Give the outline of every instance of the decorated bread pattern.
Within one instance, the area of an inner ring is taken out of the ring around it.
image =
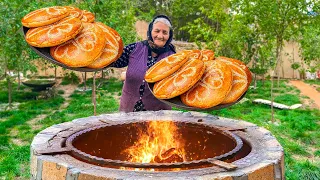
[[[83,28],[81,21],[77,18],[70,16],[67,17],[53,24],[48,25],[29,29],[27,33],[26,34],[26,41],[31,45],[37,47],[50,47],[58,45],[63,43],[75,37]]]
[[[50,48],[50,53],[52,57],[66,65],[70,67],[82,67],[87,66],[93,63],[96,59],[100,57],[106,44],[106,38],[104,37],[104,33],[102,29],[98,25],[94,23],[83,23],[84,29],[73,39],[61,45]]]
[[[193,60],[188,60],[178,71],[168,77],[167,77],[160,81],[155,83],[153,90],[154,96],[160,99],[169,99],[177,96],[182,94],[191,88],[201,77],[204,72],[205,68],[205,66],[202,60],[196,59],[191,59]]]
[[[202,59],[202,55],[201,50],[185,50],[181,51],[188,54],[187,55],[188,60],[196,59],[200,59],[200,60]]]
[[[153,86],[153,95],[159,99],[170,99],[175,98],[170,104],[178,101],[175,97],[179,97],[182,103],[188,106],[203,109],[211,108],[215,106],[235,103],[247,90],[251,82],[251,73],[248,67],[242,62],[235,59],[224,57],[214,57],[215,53],[210,50],[183,50],[176,54],[177,55],[186,54],[186,60],[182,66],[174,71],[170,71],[171,75],[161,80],[153,77],[163,76],[161,75],[167,70],[161,71],[167,64],[158,67],[156,66],[150,68],[145,77],[146,77],[147,82],[151,83],[156,82]],[[201,70],[202,63],[204,65],[203,74]],[[149,77],[152,72],[152,78]],[[172,58],[175,55],[171,55]]]
[[[83,10],[83,15],[81,21],[86,22],[94,22],[95,18],[95,15],[92,13],[86,10]]]
[[[83,11],[80,9],[75,7],[69,6],[65,6],[65,9],[66,7],[69,12],[71,17],[72,16],[80,19],[81,19],[83,15]]]
[[[181,53],[174,54],[163,59],[162,59],[154,65],[146,72],[145,79],[148,82],[156,82],[161,80],[169,76],[179,69],[188,59],[187,58],[187,54],[184,52],[179,52]]]
[[[124,45],[121,37],[116,30],[100,22],[94,22],[95,18],[94,14],[86,10],[82,10],[76,7],[70,6],[53,6],[51,7],[43,8],[30,12],[21,19],[22,25],[30,29],[24,29],[26,42],[31,46],[39,48],[50,48],[50,55],[53,56],[47,59],[51,60],[54,59],[63,64],[66,66],[75,68],[84,67],[94,69],[100,69],[106,67],[119,58],[122,54]],[[35,52],[44,54],[47,58],[47,50],[40,50]]]
[[[121,41],[123,40],[119,41],[119,37],[121,40],[121,38],[117,32],[111,28],[107,26],[102,23],[98,22],[94,23],[99,26],[103,31],[104,32],[104,36],[106,39],[106,45],[104,49],[103,48],[103,52],[99,58],[91,64],[87,66],[90,68],[101,68],[106,66],[117,60],[120,48],[122,52],[123,47],[124,46],[119,44],[123,42]]]
[[[31,12],[24,16],[21,21],[23,25],[23,26],[31,28],[34,27],[36,27],[48,25],[58,21],[68,16],[69,14],[69,10],[68,12],[67,8],[60,6],[54,6],[52,7],[42,8]]]
[[[232,74],[231,69],[228,65],[221,61],[216,61],[212,60],[210,61],[206,61],[205,64],[206,68],[204,73],[201,79],[189,90],[185,93],[180,96],[182,102],[189,106],[201,108],[209,108],[217,105],[221,103],[225,98],[230,91],[232,86]]]
[[[209,61],[214,59],[215,58],[214,54],[215,55],[213,51],[211,50],[203,50],[201,51],[202,53],[202,60],[205,61]]]
[[[230,66],[232,71],[233,77],[233,81],[231,90],[227,96],[221,104],[226,104],[234,102],[239,99],[242,95],[247,89],[248,85],[248,80],[247,75],[244,69],[237,63],[232,59],[230,58],[223,57],[219,57],[218,56],[217,61],[221,61],[225,63]]]

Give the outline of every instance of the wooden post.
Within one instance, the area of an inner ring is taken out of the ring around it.
[[[86,89],[86,80],[87,72],[85,72],[84,75],[84,89],[83,89],[85,93]]]
[[[92,100],[94,108],[94,116],[96,116],[96,88],[95,84],[96,72],[94,72],[93,77],[92,93]]]

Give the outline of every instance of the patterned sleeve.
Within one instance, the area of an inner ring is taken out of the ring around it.
[[[113,63],[113,67],[122,68],[122,67],[126,67],[128,65],[129,61],[129,57],[132,52],[133,52],[136,47],[136,43],[131,43],[133,44],[130,44],[124,47],[122,55],[120,56],[118,60]]]

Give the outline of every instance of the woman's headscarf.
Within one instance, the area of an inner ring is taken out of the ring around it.
[[[157,18],[163,18],[167,19],[170,23],[171,24],[172,24],[170,19],[166,16],[164,15],[159,15],[155,17],[149,25],[147,33],[148,41],[147,39],[147,44],[151,50],[153,52],[159,55],[160,54],[166,52],[167,52],[171,49],[170,48],[169,46],[172,40],[173,36],[173,32],[172,28],[170,28],[169,35],[169,37],[166,43],[163,47],[160,48],[155,46],[154,43],[154,39],[153,41],[151,33],[153,28],[153,24]]]

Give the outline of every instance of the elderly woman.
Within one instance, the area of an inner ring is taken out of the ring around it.
[[[155,98],[147,86],[148,86],[144,79],[145,74],[147,70],[157,62],[162,59],[170,55],[175,53],[175,48],[171,43],[173,35],[172,27],[170,19],[167,16],[161,15],[155,17],[149,25],[147,34],[149,39],[144,41],[130,44],[124,47],[123,54],[114,64],[115,67],[124,67],[128,66],[126,74],[126,78],[124,82],[124,86],[122,90],[122,95],[120,101],[120,111],[129,112],[135,111],[158,110],[162,110],[171,109],[171,107],[163,103]]]

